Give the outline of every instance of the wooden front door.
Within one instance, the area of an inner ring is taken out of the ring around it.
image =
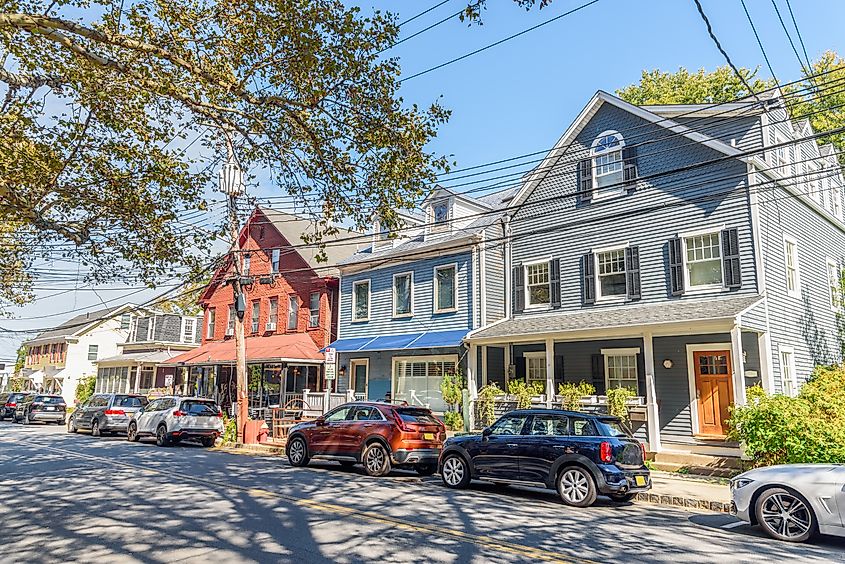
[[[729,349],[719,351],[697,351],[693,353],[696,393],[698,408],[699,434],[703,435],[725,437],[727,430],[726,422],[729,417],[728,407],[733,402],[731,355]]]

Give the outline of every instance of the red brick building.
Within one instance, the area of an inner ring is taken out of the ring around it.
[[[267,208],[255,208],[240,235],[242,284],[245,300],[244,324],[251,408],[281,405],[304,390],[324,390],[322,349],[337,337],[339,292],[337,272],[334,265],[370,242],[356,233],[343,233],[326,242],[327,262],[316,261],[318,248],[304,245],[301,236],[314,228],[309,220]],[[230,261],[218,270],[200,298],[203,311],[202,346],[172,359],[169,363],[181,368],[188,384],[186,392],[215,398],[226,408],[236,396],[234,327],[235,319],[235,303],[232,282],[236,273]]]

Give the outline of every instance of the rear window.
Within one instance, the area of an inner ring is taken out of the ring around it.
[[[146,397],[132,396],[115,396],[114,407],[119,407],[138,408],[143,407],[147,405],[148,401]]]
[[[8,399],[9,402],[17,402],[27,397],[29,395],[25,393],[14,393],[16,394],[11,394]]]
[[[39,402],[45,404],[52,405],[65,404],[63,397],[59,396],[36,396],[33,402]]]
[[[215,416],[219,413],[219,409],[215,403],[211,402],[196,401],[192,400],[182,401],[180,410],[190,415],[199,416]]]
[[[428,410],[416,408],[405,408],[396,410],[402,421],[410,423],[431,424],[439,424],[438,419]]]
[[[600,420],[600,427],[602,427],[604,436],[619,437],[632,437],[632,432],[630,428],[620,420],[606,419]]]

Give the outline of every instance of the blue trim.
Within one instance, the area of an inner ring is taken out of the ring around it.
[[[340,339],[330,344],[327,348],[333,348],[339,352],[350,352],[388,350],[404,350],[459,346],[468,331],[465,329],[460,330],[442,331],[419,333],[390,335],[371,337]]]

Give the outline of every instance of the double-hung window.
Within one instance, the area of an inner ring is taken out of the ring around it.
[[[228,306],[227,326],[226,335],[234,335],[235,319],[236,312],[235,311],[235,307],[233,304]]]
[[[627,295],[626,275],[625,252],[625,248],[620,248],[600,252],[596,252],[597,272],[598,281],[597,288],[598,289],[597,298],[610,297],[618,296],[623,297]]]
[[[352,302],[352,321],[368,321],[370,313],[370,279],[356,281],[353,283]]]
[[[394,357],[393,364],[393,382],[392,397],[394,401],[405,401],[412,406],[419,406],[426,407],[436,412],[442,412],[446,410],[447,406],[442,396],[440,384],[446,374],[455,374],[458,358],[454,354],[445,356]]]
[[[546,367],[546,355],[545,351],[539,351],[535,352],[526,352],[524,355],[526,366],[526,381],[529,383],[537,381],[545,384],[547,376]]]
[[[797,385],[795,369],[794,350],[792,347],[782,346],[780,348],[781,387],[781,391],[785,395],[793,396],[797,390]]]
[[[260,302],[260,300],[253,300],[251,308],[251,332],[254,334],[259,333]]]
[[[624,166],[622,152],[624,141],[620,133],[613,131],[607,131],[600,134],[594,141],[591,148],[591,154],[593,162],[593,184],[595,197],[599,198],[604,195],[609,195],[622,192],[624,176],[623,170]]]
[[[94,344],[92,344],[88,346],[88,351],[87,358],[90,362],[91,361],[97,360],[98,356],[98,345]]]
[[[126,331],[130,330],[131,320],[131,315],[128,313],[126,313],[121,315],[121,330]]]
[[[457,265],[451,265],[439,266],[434,268],[434,313],[441,313],[455,311],[457,307]]]
[[[526,306],[537,306],[548,305],[550,302],[550,284],[549,261],[545,261],[537,263],[525,265],[526,291]]]
[[[268,321],[266,329],[268,331],[275,331],[277,327],[278,317],[278,297],[270,297],[268,304]]]
[[[288,331],[295,331],[298,326],[299,300],[297,295],[289,295],[288,313],[287,328]]]
[[[311,292],[309,299],[309,322],[308,324],[309,328],[315,328],[319,326],[320,302],[320,292]]]
[[[449,230],[450,210],[450,202],[447,198],[440,201],[434,202],[431,206],[429,232],[432,233],[441,233]]]
[[[637,355],[639,350],[635,348],[630,349],[603,349],[602,353],[604,357],[606,385],[607,389],[622,388],[630,388],[637,394],[638,388]]]
[[[828,283],[830,305],[833,310],[837,310],[841,304],[841,296],[842,290],[841,277],[841,270],[836,260],[829,258],[826,261],[826,271]]]
[[[271,258],[271,274],[279,273],[280,263],[280,249],[276,248],[277,249],[272,249]]]
[[[685,252],[685,265],[686,287],[692,289],[702,289],[723,288],[723,268],[721,250],[720,230],[708,233],[691,235],[683,237]]]
[[[213,339],[214,337],[215,320],[216,314],[216,308],[209,308],[207,314],[206,337],[208,339]]]
[[[246,276],[250,275],[251,260],[251,256],[248,252],[243,255],[242,270],[242,274]]]
[[[195,340],[195,320],[192,318],[184,318],[183,333],[183,342],[188,343],[193,343]]]
[[[793,297],[800,297],[800,277],[799,268],[798,245],[797,239],[785,235],[784,240],[785,266],[786,282],[787,294]]]
[[[393,317],[399,317],[408,316],[412,315],[412,296],[413,276],[411,272],[396,274],[393,277]]]
[[[783,136],[776,132],[774,138],[774,144],[779,146],[773,148],[770,152],[773,166],[777,172],[784,176],[788,174],[788,167],[789,161],[788,154],[788,147],[783,144],[787,142]]]

